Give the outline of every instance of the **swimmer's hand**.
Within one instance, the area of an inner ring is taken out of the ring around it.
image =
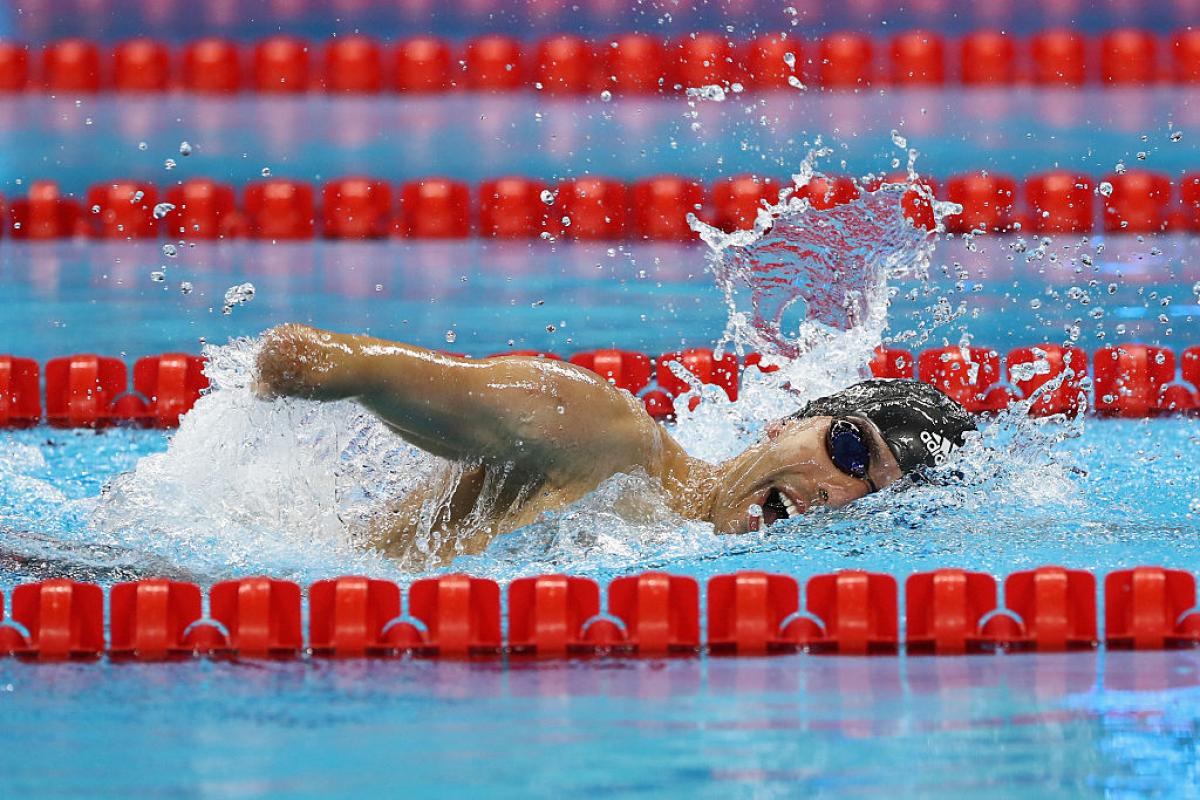
[[[261,347],[257,359],[253,390],[260,398],[294,397],[323,400],[336,399],[344,396],[338,377],[338,362],[350,355],[350,350],[336,335],[301,324],[284,324],[271,329],[263,334]]]

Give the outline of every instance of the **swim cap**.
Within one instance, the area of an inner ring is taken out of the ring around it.
[[[975,418],[959,404],[931,385],[915,381],[895,379],[873,379],[856,384],[834,394],[811,401],[789,418],[834,417],[861,416],[875,424],[897,461],[902,472],[907,475],[929,467],[941,466],[965,440],[965,433],[977,429]]]

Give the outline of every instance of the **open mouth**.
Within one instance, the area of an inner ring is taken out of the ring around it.
[[[777,521],[787,519],[801,514],[803,509],[796,504],[792,499],[779,489],[772,487],[768,492],[766,497],[762,504],[763,522],[768,527]]]

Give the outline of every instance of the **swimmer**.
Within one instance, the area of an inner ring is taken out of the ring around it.
[[[976,425],[973,416],[929,384],[898,380],[869,380],[811,402],[792,415],[769,424],[765,437],[734,458],[716,465],[692,457],[646,413],[640,400],[586,369],[556,360],[515,356],[472,360],[365,336],[337,334],[301,325],[283,325],[266,332],[257,362],[256,390],[263,398],[292,397],[326,401],[352,399],[371,412],[408,443],[455,463],[445,474],[389,508],[372,535],[374,545],[400,559],[409,558],[412,534],[422,519],[443,544],[437,555],[445,562],[460,554],[481,552],[494,536],[528,525],[544,512],[559,510],[585,496],[614,474],[642,472],[661,485],[667,505],[682,517],[711,523],[717,533],[740,534],[800,515],[817,506],[839,507],[944,462]]]

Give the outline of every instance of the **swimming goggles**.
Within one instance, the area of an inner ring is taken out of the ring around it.
[[[848,419],[835,419],[830,426],[826,441],[828,453],[835,467],[847,475],[865,481],[873,492],[879,489],[869,475],[871,459],[871,448],[867,433],[855,422]]]

